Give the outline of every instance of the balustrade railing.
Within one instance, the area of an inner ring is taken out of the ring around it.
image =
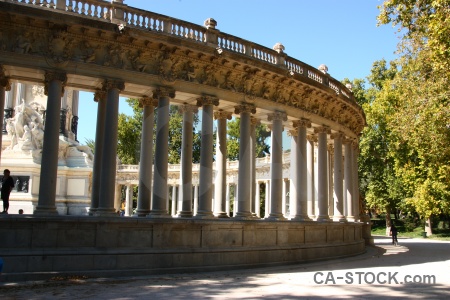
[[[119,3],[101,0],[11,0],[9,1],[51,9],[57,9],[76,14],[97,19],[115,21],[121,21],[128,26],[144,30],[149,30],[163,33],[203,43],[212,42],[207,40],[208,29],[202,26],[166,16],[132,7]],[[216,36],[211,40],[217,43],[217,47],[227,51],[244,54],[256,59],[272,64],[278,64],[280,55],[274,50],[228,34],[213,29],[212,36]],[[326,75],[322,74],[316,69],[293,58],[285,56],[284,66],[291,72],[305,76],[319,83],[329,87],[349,100],[353,101],[349,91],[338,81]],[[283,59],[279,62],[283,65]]]

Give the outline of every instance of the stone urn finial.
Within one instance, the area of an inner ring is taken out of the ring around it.
[[[352,87],[353,87],[351,83],[347,83],[345,86],[351,91],[352,91]]]
[[[329,73],[328,72],[328,68],[325,64],[321,64],[318,68],[318,70],[325,74]]]
[[[205,20],[204,25],[205,25],[207,29],[215,29],[217,25],[217,21],[216,20],[212,18],[209,18]]]
[[[280,44],[282,43],[277,43],[273,46],[273,50],[274,50],[279,53],[283,53],[285,49],[284,45]]]

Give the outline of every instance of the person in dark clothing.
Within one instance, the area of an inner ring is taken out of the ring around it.
[[[9,205],[9,197],[11,192],[14,187],[14,182],[12,178],[11,176],[10,178],[10,171],[7,169],[4,170],[4,175],[1,182],[2,183],[1,190],[1,198],[3,201],[3,214],[7,214],[8,213]]]
[[[393,245],[397,245],[398,244],[397,235],[397,229],[393,223],[390,230],[390,234],[392,237],[392,243]]]

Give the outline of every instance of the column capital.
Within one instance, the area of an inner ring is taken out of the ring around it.
[[[94,101],[97,102],[100,100],[104,100],[106,97],[106,92],[105,90],[97,89],[94,94]]]
[[[158,87],[154,90],[153,91],[153,98],[156,99],[163,97],[175,98],[175,91],[173,88],[169,87]]]
[[[298,130],[296,129],[292,129],[294,130],[289,130],[288,132],[288,136],[295,137],[297,137],[298,133]]]
[[[329,152],[333,152],[334,150],[334,145],[333,144],[329,144],[328,143],[327,148]]]
[[[260,119],[254,118],[256,117],[251,116],[250,121],[252,126],[256,126],[261,124],[261,123]]]
[[[301,120],[296,120],[292,122],[294,128],[298,128],[296,129],[303,127],[307,128],[311,128],[311,121],[307,119],[299,119]]]
[[[103,88],[106,92],[107,91],[111,89],[119,89],[117,90],[122,91],[125,89],[125,85],[123,81],[119,80],[109,79],[105,79],[103,83],[103,85],[102,90]]]
[[[67,81],[67,77],[66,73],[62,72],[48,71],[45,72],[45,76],[44,83],[45,81],[44,88],[44,94],[47,95],[48,95],[48,84],[53,80],[57,80],[61,82],[62,84],[62,93],[64,93],[64,88]]]
[[[6,91],[9,91],[11,88],[10,80],[9,77],[6,76],[4,67],[1,64],[0,67],[0,87],[4,87]]]
[[[317,135],[313,134],[311,135],[307,135],[307,139],[308,141],[317,143],[318,141]]]
[[[322,126],[314,128],[314,131],[316,134],[321,133],[331,134],[331,129],[327,126]]]
[[[143,108],[145,106],[157,106],[157,101],[155,101],[152,97],[144,96],[138,99],[140,109],[141,108]]]
[[[346,137],[345,136],[342,132],[337,132],[332,134],[331,134],[330,138],[333,139],[340,139],[342,140]]]
[[[197,106],[199,107],[207,105],[213,105],[218,106],[219,104],[219,100],[217,97],[208,95],[202,95],[201,97],[197,98]]]
[[[217,111],[215,111],[214,114],[214,119],[224,119],[231,120],[232,118],[232,113],[230,112],[228,112],[221,110]]]
[[[268,121],[274,121],[276,120],[287,121],[287,114],[285,112],[275,111],[274,113],[268,114]]]
[[[357,139],[352,139],[351,142],[351,146],[352,146],[354,150],[358,151],[359,147],[359,143]]]
[[[344,145],[345,144],[349,144],[352,145],[353,141],[353,139],[344,136],[342,141]]]
[[[198,107],[196,106],[185,103],[182,105],[178,106],[178,109],[179,113],[189,112],[196,113],[198,112]]]
[[[236,106],[235,107],[235,114],[245,113],[249,113],[254,114],[256,113],[256,108],[254,104],[248,103],[241,103],[240,105]]]

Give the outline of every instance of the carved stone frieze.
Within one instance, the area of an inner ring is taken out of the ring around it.
[[[292,107],[312,115],[312,120],[316,116],[325,118],[358,134],[365,125],[364,114],[358,106],[341,93],[330,93],[317,86],[302,82],[302,74],[288,75],[285,69],[269,67],[265,68],[266,64],[252,59],[243,60],[236,56],[217,56],[205,51],[205,46],[201,43],[191,44],[162,36],[152,32],[147,32],[143,35],[131,28],[124,34],[119,34],[102,25],[94,26],[87,24],[66,24],[62,21],[56,25],[36,18],[32,26],[27,17],[21,19],[20,15],[12,23],[5,17],[0,23],[0,50],[12,52],[18,55],[29,55],[44,59],[51,67],[64,68],[68,63],[92,65],[102,74],[102,67],[110,73],[112,68],[118,70],[138,73],[142,76],[154,75],[162,85],[173,85],[177,82],[184,82],[202,85],[242,94],[251,102],[261,99]]]

